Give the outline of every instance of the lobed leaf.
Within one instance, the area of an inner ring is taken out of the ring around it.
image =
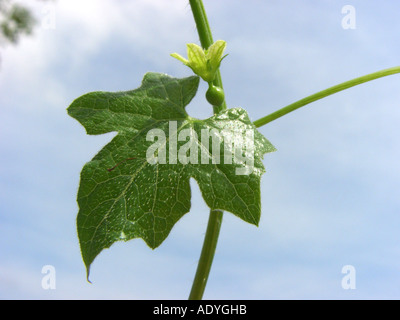
[[[226,110],[206,120],[193,119],[187,114],[185,108],[196,94],[199,83],[197,76],[180,79],[157,73],[147,73],[138,89],[125,92],[92,92],[77,99],[68,107],[68,113],[85,127],[88,134],[101,134],[114,131],[119,133],[94,158],[83,167],[77,199],[79,207],[77,226],[82,255],[89,276],[90,266],[100,252],[117,241],[141,238],[152,248],[158,247],[166,238],[177,221],[190,210],[191,200],[190,177],[198,182],[204,200],[210,208],[228,211],[248,222],[257,225],[261,214],[260,193],[260,179],[265,170],[262,161],[264,154],[275,150],[269,141],[259,133],[251,122],[245,110],[239,108]],[[234,148],[237,141],[246,141],[243,132],[249,132],[253,149],[237,153]],[[245,152],[252,152],[253,160],[250,164],[241,157]],[[223,132],[233,132],[232,143],[228,143],[223,138]],[[213,132],[217,134],[203,139],[203,132]],[[229,151],[233,158],[229,164],[224,158]]]

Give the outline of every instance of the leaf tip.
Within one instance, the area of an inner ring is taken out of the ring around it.
[[[89,278],[90,274],[90,265],[88,266],[86,266],[86,279],[88,283],[92,284],[92,282]]]

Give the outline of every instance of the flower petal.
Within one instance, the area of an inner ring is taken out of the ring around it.
[[[189,63],[189,61],[188,60],[184,58],[180,55],[176,53],[171,53],[173,54],[169,54],[173,57],[177,59],[183,63],[183,64],[188,65]]]

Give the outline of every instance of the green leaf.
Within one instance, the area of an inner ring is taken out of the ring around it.
[[[210,208],[228,211],[248,222],[257,225],[260,218],[260,179],[265,170],[262,161],[263,154],[276,150],[256,129],[242,108],[229,109],[204,121],[192,118],[185,112],[185,107],[196,94],[200,78],[196,76],[178,79],[163,74],[147,73],[140,88],[125,92],[93,92],[76,99],[68,109],[68,113],[85,127],[88,134],[101,134],[114,131],[119,133],[83,168],[77,199],[79,207],[77,226],[82,255],[89,276],[90,265],[99,253],[117,241],[141,238],[152,248],[158,247],[168,235],[177,221],[190,210],[191,200],[190,178],[194,178],[198,183],[204,199]],[[236,143],[243,148],[236,148]]]

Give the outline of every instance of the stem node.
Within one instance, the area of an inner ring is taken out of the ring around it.
[[[197,269],[189,297],[189,300],[201,300],[203,296],[214,256],[222,221],[223,211],[219,210],[211,210],[208,223],[205,237]],[[201,44],[204,49],[208,49],[214,42],[202,0],[189,0],[191,8],[198,32]],[[221,77],[219,69],[214,79],[213,84],[223,90]],[[212,106],[215,114],[226,109],[225,100],[220,106]]]

